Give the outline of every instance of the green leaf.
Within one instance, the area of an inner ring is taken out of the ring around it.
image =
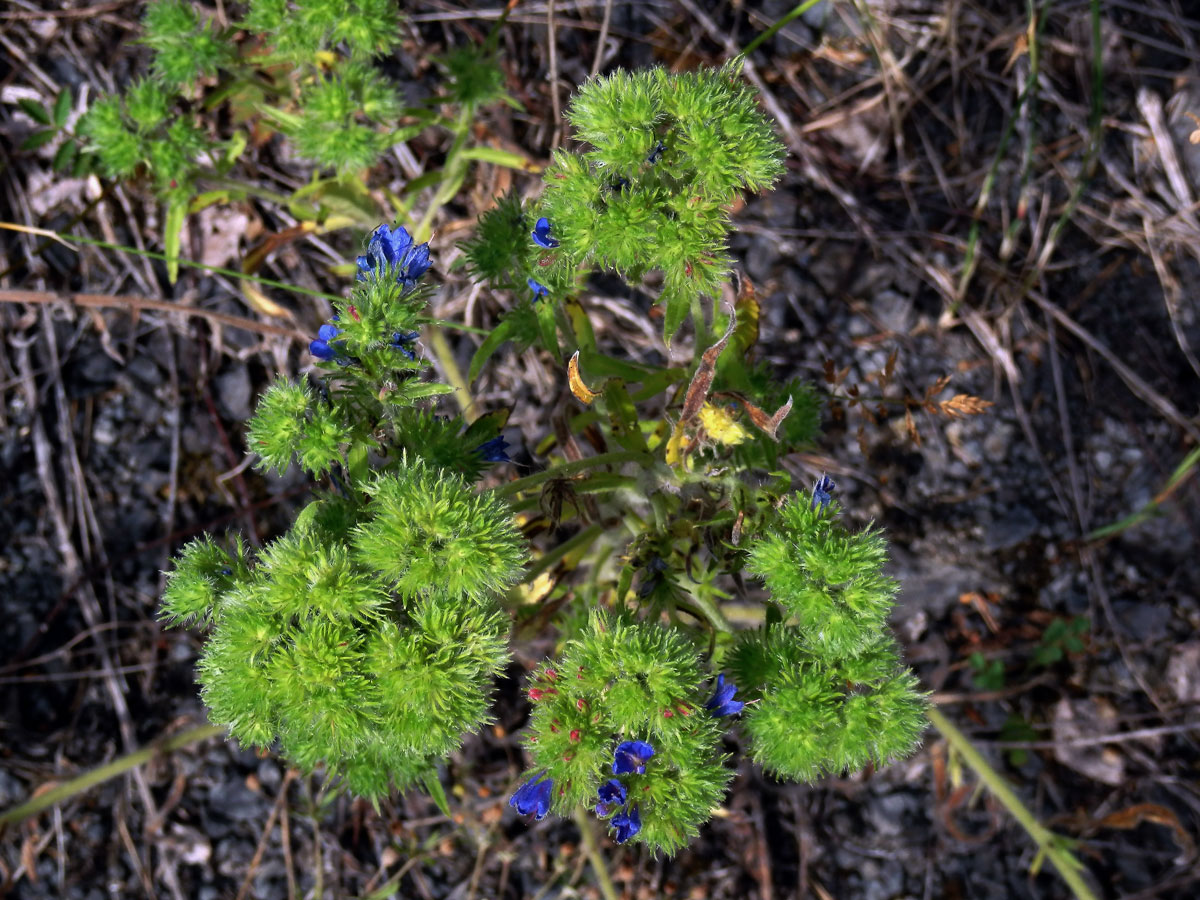
[[[557,333],[557,324],[555,314],[555,305],[547,300],[534,304],[544,348],[557,359],[561,359],[562,355],[559,347]]]
[[[164,230],[166,262],[167,266],[169,283],[173,284],[177,281],[182,231],[188,206],[187,198],[172,199],[168,205]]]
[[[460,158],[465,159],[486,162],[526,172],[537,173],[541,171],[541,167],[525,156],[498,148],[481,146],[467,149],[460,153]]]
[[[55,154],[53,162],[53,169],[57,172],[63,172],[71,168],[76,159],[78,152],[78,144],[73,140],[68,139],[63,142],[58,149]]]
[[[665,342],[669,345],[671,339],[682,325],[688,315],[690,307],[690,301],[684,292],[677,290],[666,292],[666,305],[663,330]]]
[[[361,441],[353,441],[347,453],[347,466],[351,484],[359,485],[364,484],[369,480],[370,472],[370,462],[369,457],[370,445]]]
[[[37,123],[48,126],[52,124],[52,119],[49,113],[43,105],[35,101],[24,98],[17,101],[19,107],[31,117]]]
[[[455,389],[450,385],[434,382],[427,383],[407,383],[398,392],[408,399],[418,399],[452,393]]]
[[[229,202],[234,199],[229,189],[219,189],[201,193],[192,199],[187,208],[188,214],[193,214],[213,205]],[[242,194],[236,199],[241,199]]]
[[[57,132],[50,130],[42,130],[31,133],[20,145],[20,150],[25,151],[34,151],[44,146],[52,141],[56,137]]]
[[[72,108],[72,97],[69,89],[61,92],[56,99],[54,106],[53,115],[54,124],[61,129],[66,123]]]
[[[613,437],[623,449],[635,451],[649,452],[641,427],[636,408],[623,382],[615,378],[607,381],[603,389],[604,403],[608,413]]]
[[[488,335],[473,355],[468,372],[468,384],[473,383],[486,363],[505,341],[510,339],[514,324],[513,319],[505,319]]]
[[[430,769],[422,775],[422,782],[428,794],[440,811],[449,818],[453,818],[446,793],[435,769]]]

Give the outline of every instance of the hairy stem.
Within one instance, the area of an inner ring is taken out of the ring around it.
[[[574,812],[574,818],[580,830],[584,852],[597,878],[598,886],[605,900],[619,900],[619,895],[609,873],[595,833],[593,824],[583,807],[579,805]]]
[[[927,710],[930,721],[1005,808],[1025,829],[1039,849],[1039,855],[1049,859],[1078,900],[1098,900],[1083,877],[1084,867],[1064,845],[1062,838],[1042,825],[1033,814],[1022,802],[1010,786],[990,765],[962,732],[958,729],[935,708]]]
[[[204,725],[161,739],[68,781],[0,814],[0,827],[18,823],[51,807],[148,762],[159,755],[169,753],[189,745],[224,733],[224,726]]]

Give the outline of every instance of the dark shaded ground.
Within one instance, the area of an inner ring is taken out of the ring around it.
[[[830,471],[850,516],[886,527],[903,593],[894,623],[911,661],[948,716],[971,735],[1043,823],[1076,840],[1100,897],[1192,897],[1197,889],[1200,567],[1197,487],[1188,479],[1163,500],[1159,515],[1104,542],[1083,537],[1149,503],[1198,439],[1196,348],[1199,148],[1187,142],[1200,110],[1199,24],[1159,1],[1105,4],[1102,20],[1104,107],[1096,164],[1064,229],[1054,229],[1085,169],[1092,103],[1089,5],[1054,3],[1042,40],[1037,101],[1016,108],[1031,69],[1018,3],[873,3],[865,27],[851,3],[792,24],[753,55],[753,72],[792,152],[786,182],[736,213],[735,251],[763,301],[762,352],[781,372],[821,380],[826,360],[874,397],[869,377],[899,351],[892,401],[951,377],[939,400],[966,393],[996,403],[983,414],[956,418],[917,410],[912,435],[901,414],[873,425],[856,408],[829,419],[819,448],[786,464],[800,482]],[[121,297],[162,297],[257,320],[228,280],[185,274],[172,289],[158,264],[0,231],[0,286],[112,295],[116,309],[0,304],[0,808],[203,717],[191,673],[198,637],[161,631],[153,617],[167,559],[189,535],[237,527],[264,540],[287,526],[306,485],[265,480],[243,464],[243,423],[272,374],[309,364],[301,341],[123,307]],[[279,764],[210,740],[102,786],[2,836],[0,890],[18,897],[235,897],[250,871],[247,897],[303,896],[320,858],[326,896],[361,896],[394,877],[397,897],[598,897],[571,822],[525,825],[503,803],[520,769],[521,667],[547,648],[527,647],[499,688],[498,723],[447,764],[455,823],[416,793],[381,810],[339,798],[313,822],[310,787],[290,779]],[[921,753],[886,770],[804,786],[776,784],[743,763],[724,812],[690,850],[666,861],[605,844],[615,880],[628,897],[1067,897],[1052,870],[1030,875],[1034,845],[931,733]],[[0,128],[10,149],[31,128],[16,99],[104,93],[141,69],[136,5],[118,2],[50,19],[21,1],[0,14]],[[56,179],[49,174],[47,151],[6,154],[1,187],[7,221],[159,247],[161,211],[140,186]],[[605,66],[718,63],[790,8],[785,4],[679,3],[614,3]],[[479,127],[543,159],[554,137],[545,6],[520,4],[502,40],[510,88],[530,113],[494,110]],[[515,404],[514,422],[529,449],[544,435],[561,386],[543,360],[506,357],[475,386],[485,404]],[[487,29],[439,3],[414,8],[394,74],[418,98],[437,81],[426,59]],[[191,229],[189,253],[224,264],[293,222],[280,210],[248,202]],[[359,235],[341,231],[279,251],[266,274],[313,288],[345,289],[325,268],[354,254]],[[604,4],[560,5],[555,14],[561,101],[589,72]],[[662,352],[642,299],[612,290],[586,299],[608,343]],[[507,175],[484,171],[451,208],[434,244],[438,272],[448,272],[462,228]],[[447,275],[437,314],[488,326],[507,302]],[[957,294],[976,202],[1009,120],[1016,122],[981,217],[977,267],[969,291]],[[308,175],[270,144],[253,157],[254,176],[275,187]],[[1054,623],[1086,619],[1085,650],[1050,659]],[[319,302],[275,291],[305,333],[329,312]],[[436,167],[446,149],[437,137],[408,145],[419,165]],[[371,175],[377,188],[410,178],[390,159]],[[973,652],[1001,665],[988,679],[968,663]],[[464,369],[475,343],[451,338]]]

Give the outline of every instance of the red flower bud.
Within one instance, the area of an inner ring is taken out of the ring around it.
[[[576,703],[577,710],[583,711],[586,705],[584,698],[577,698]]]
[[[579,742],[581,733],[579,729],[573,729],[569,734],[569,740],[573,742]]]
[[[556,670],[552,668],[547,668],[544,673],[546,677],[552,681],[556,680],[558,676]]]

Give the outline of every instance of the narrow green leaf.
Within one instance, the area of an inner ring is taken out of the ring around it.
[[[604,401],[609,417],[613,437],[622,448],[635,451],[649,452],[634,404],[622,380],[613,378],[608,380],[604,387]]]
[[[24,140],[20,146],[20,150],[25,151],[34,151],[44,146],[52,141],[56,136],[58,132],[51,130],[41,130],[32,133]]]
[[[471,360],[468,375],[468,384],[473,383],[486,363],[505,341],[510,339],[514,324],[512,319],[505,319],[489,334],[476,351]]]
[[[234,199],[230,190],[225,188],[201,193],[191,200],[187,208],[188,214],[193,214],[218,203],[227,203]],[[236,199],[240,199],[245,194],[240,192]]]
[[[666,293],[666,305],[664,321],[664,339],[668,345],[687,317],[690,307],[690,300],[683,292],[675,290]]]
[[[19,107],[31,117],[36,122],[43,125],[52,125],[52,120],[50,114],[43,105],[35,101],[25,98],[18,100]]]
[[[72,97],[69,89],[64,89],[57,97],[54,105],[53,116],[54,123],[58,128],[62,128],[66,123],[72,108]]]
[[[370,479],[369,445],[365,442],[355,441],[352,442],[347,455],[347,467],[351,485],[363,485]]]
[[[545,299],[544,301],[534,304],[537,315],[543,347],[557,359],[562,359],[562,354],[558,343],[556,318],[555,314],[556,305]]]
[[[164,230],[165,240],[165,252],[169,283],[173,284],[177,281],[182,232],[188,205],[186,197],[170,201],[168,205]]]
[[[460,157],[464,159],[486,162],[522,171],[533,173],[541,172],[541,168],[535,163],[523,155],[497,148],[480,146],[467,149],[461,152]]]
[[[74,140],[66,139],[60,146],[56,152],[53,162],[53,169],[57,172],[63,172],[71,168],[75,162],[78,151],[78,145]]]
[[[422,781],[427,792],[438,808],[447,818],[453,818],[446,793],[435,769],[429,769],[422,777]]]
[[[447,394],[454,391],[453,386],[436,382],[414,383],[405,384],[399,393],[408,399],[416,399]]]

